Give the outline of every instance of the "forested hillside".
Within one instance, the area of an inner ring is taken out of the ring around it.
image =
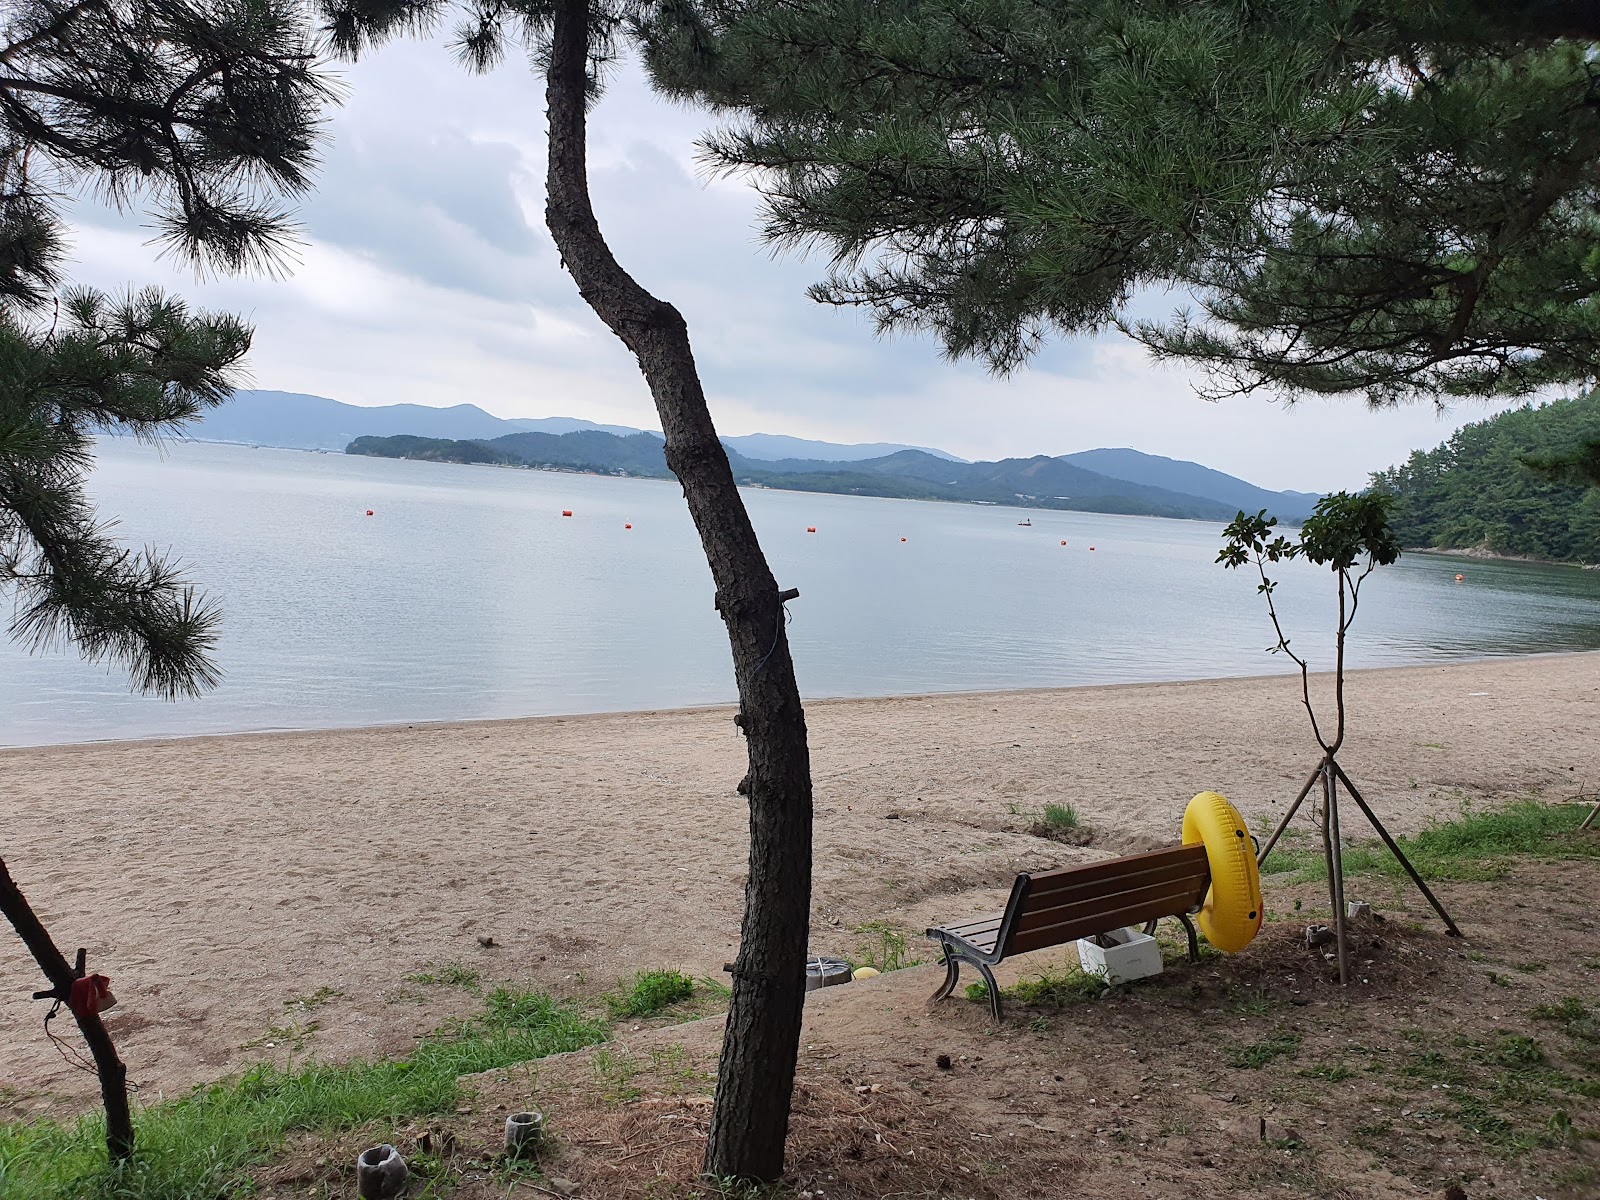
[[[1394,523],[1407,546],[1447,549],[1482,548],[1496,553],[1563,561],[1600,562],[1600,490],[1554,479],[1529,467],[1528,462],[1569,452],[1585,440],[1600,438],[1600,397],[1593,393],[1580,398],[1521,408],[1463,427],[1436,451],[1414,453],[1406,464],[1373,475],[1373,483],[1395,495]]]

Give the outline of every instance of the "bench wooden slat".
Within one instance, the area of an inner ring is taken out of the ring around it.
[[[947,931],[962,936],[968,936],[986,931],[998,929],[1004,917],[1003,912],[961,923],[947,925],[940,927]]]
[[[1005,957],[1062,944],[1066,942],[1124,927],[1135,926],[1160,917],[1176,915],[1181,910],[1169,905],[1163,906],[1146,904],[1115,910],[1102,909],[1086,917],[1012,936],[1005,950]]]
[[[1100,913],[1130,909],[1152,909],[1159,916],[1168,916],[1197,906],[1204,898],[1204,880],[1190,877],[1121,889],[1102,888],[1087,897],[1075,892],[1057,894],[1068,902],[1037,906],[1030,902],[1023,908],[1012,930],[1013,943],[1017,935],[1065,924]],[[1105,925],[1094,932],[1104,932],[1117,926]]]
[[[1111,881],[1119,881],[1133,874],[1173,871],[1178,875],[1187,872],[1209,873],[1208,859],[1203,844],[1196,844],[1149,852],[1032,874],[1027,901],[1031,904],[1058,890],[1080,888]]]

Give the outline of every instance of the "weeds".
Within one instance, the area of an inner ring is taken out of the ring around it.
[[[1235,1048],[1227,1054],[1228,1065],[1240,1069],[1259,1069],[1281,1057],[1291,1057],[1297,1053],[1302,1040],[1299,1035],[1280,1034],[1261,1042]]]
[[[855,932],[858,936],[857,957],[852,967],[867,966],[886,973],[917,965],[922,960],[909,957],[906,935],[888,921],[878,920],[865,923],[857,927]]]
[[[1011,987],[1000,989],[1004,999],[1031,1006],[1062,1008],[1097,999],[1112,987],[1103,976],[1084,972],[1078,965],[1061,969],[1048,969],[1036,978],[1020,980]],[[977,1002],[988,1001],[988,986],[982,982],[967,985],[965,992],[968,999]]]
[[[1054,830],[1069,831],[1081,828],[1081,822],[1074,806],[1070,804],[1045,803],[1042,810],[1043,823]]]
[[[423,985],[456,987],[475,991],[481,979],[478,971],[459,964],[449,963],[435,963],[426,965],[423,971],[406,976],[406,981]]]
[[[649,1017],[670,1006],[690,998],[695,990],[694,980],[679,971],[671,969],[657,969],[638,972],[628,990],[607,993],[604,998],[612,1020]]]

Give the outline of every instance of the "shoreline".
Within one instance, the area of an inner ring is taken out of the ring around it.
[[[475,994],[416,981],[442,965],[562,996],[594,996],[641,969],[665,966],[715,978],[738,949],[748,851],[748,802],[735,790],[748,762],[729,705],[696,709],[26,747],[1,751],[0,854],[60,946],[87,946],[90,969],[110,977],[121,1006],[108,1020],[135,1082],[154,1095],[312,1053],[325,1062],[408,1052],[414,1036],[473,1010]],[[1174,844],[1188,797],[1204,789],[1228,795],[1254,831],[1271,829],[1318,756],[1292,675],[812,702],[807,709],[816,816],[811,951],[848,957],[872,922],[886,921],[919,947],[921,929],[998,908],[1017,873]],[[1462,810],[1534,795],[1557,801],[1600,784],[1600,651],[1369,669],[1348,676],[1350,735],[1339,759],[1394,834],[1411,833]],[[1,1118],[80,1110],[94,1099],[95,1081],[65,1065],[39,1030],[40,1008],[22,986],[0,992]],[[1071,803],[1093,835],[1088,847],[1065,846],[1028,832],[1045,802]],[[32,980],[38,971],[18,939],[0,938],[0,978]],[[1305,814],[1288,844],[1313,837]],[[1368,836],[1354,812],[1346,836]]]
[[[332,735],[500,726],[545,722],[567,723],[580,721],[709,714],[737,711],[736,701],[663,707],[489,717],[401,719],[357,725],[314,725],[214,731],[199,733],[97,738],[74,741],[0,744],[0,763],[8,755],[33,751],[204,742],[235,738],[269,738],[324,734]],[[1064,693],[1164,688],[1188,685],[1299,679],[1299,672],[1293,670],[1255,674],[1187,677],[1169,679],[958,691],[935,691],[801,698],[806,712],[832,706],[895,701],[922,701],[1049,696]],[[1524,653],[1471,655],[1434,661],[1346,669],[1346,681],[1377,673],[1422,670],[1491,663],[1593,656],[1600,662],[1600,649],[1590,650],[1555,650]],[[1332,671],[1311,671],[1311,682],[1332,681]]]

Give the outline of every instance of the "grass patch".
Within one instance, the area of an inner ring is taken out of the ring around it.
[[[691,998],[695,990],[694,980],[679,971],[670,969],[657,969],[638,972],[628,990],[608,993],[604,998],[612,1020],[649,1017],[672,1005]]]
[[[1452,821],[1440,822],[1417,834],[1396,839],[1422,875],[1439,880],[1490,881],[1504,877],[1514,857],[1531,856],[1549,858],[1600,857],[1600,837],[1590,837],[1576,829],[1584,815],[1575,806],[1520,799],[1500,810],[1468,813]],[[1326,878],[1326,866],[1320,849],[1277,849],[1260,868],[1267,874],[1295,873],[1297,883]],[[1344,846],[1342,856],[1346,874],[1403,875],[1399,862],[1379,842],[1365,842]]]
[[[1330,1082],[1341,1082],[1353,1078],[1357,1072],[1341,1064],[1342,1065],[1319,1065],[1300,1070],[1299,1074],[1304,1077],[1324,1080]]]
[[[1072,804],[1046,803],[1042,810],[1042,819],[1044,824],[1054,830],[1065,831],[1078,830],[1081,826],[1080,816]]]
[[[856,955],[852,963],[853,968],[870,967],[884,973],[918,965],[921,959],[910,957],[906,935],[888,921],[878,920],[861,924],[854,931],[858,936]]]
[[[284,1068],[263,1062],[239,1079],[200,1088],[183,1098],[138,1109],[134,1115],[138,1150],[134,1162],[117,1172],[107,1167],[102,1116],[87,1116],[73,1123],[46,1121],[0,1126],[0,1197],[4,1200],[215,1200],[219,1197],[254,1194],[250,1174],[292,1131],[332,1132],[456,1109],[463,1095],[456,1077],[576,1049],[606,1039],[607,1027],[542,994],[500,989],[486,998],[483,1012],[443,1027],[422,1039],[409,1059]]]
[[[1102,975],[1086,973],[1077,965],[1061,969],[1050,969],[1035,978],[1021,980],[1012,986],[1001,989],[1001,998],[1027,1006],[1063,1008],[1097,999],[1111,986]],[[990,996],[986,983],[972,983],[964,990],[968,999],[977,1002],[986,1002]]]
[[[1298,1052],[1302,1039],[1299,1035],[1280,1034],[1261,1042],[1234,1048],[1227,1053],[1227,1061],[1229,1066],[1241,1069],[1259,1069],[1280,1058],[1293,1056]]]
[[[481,977],[478,971],[457,963],[434,963],[426,966],[422,971],[406,976],[407,982],[430,986],[446,986],[472,990],[477,988]]]

